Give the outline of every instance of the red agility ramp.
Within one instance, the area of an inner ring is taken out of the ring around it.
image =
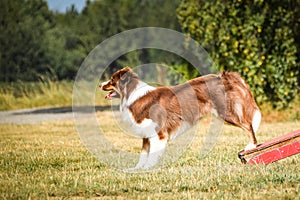
[[[299,130],[292,132],[280,137],[276,138],[273,139],[269,141],[259,145],[255,148],[247,151],[241,151],[238,153],[238,157],[240,158],[243,163],[252,164],[268,164],[285,158],[296,154],[300,153],[300,130]]]

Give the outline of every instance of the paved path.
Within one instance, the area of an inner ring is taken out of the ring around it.
[[[69,120],[73,119],[73,116],[72,107],[60,107],[56,108],[40,108],[26,109],[10,111],[1,111],[0,114],[0,124],[6,123],[15,124],[35,124],[45,122],[58,121]],[[96,108],[92,107],[77,107],[75,112],[89,113],[94,111],[95,108],[97,112],[98,111],[111,110],[111,106],[97,106]]]
[[[36,109],[26,109],[11,111],[4,111],[0,112],[0,123],[21,124],[38,124],[36,123],[55,121],[68,120],[73,118],[72,108],[68,110],[70,110],[70,112],[57,112],[59,111],[56,107],[53,111],[53,108],[46,108],[40,109],[34,108]]]

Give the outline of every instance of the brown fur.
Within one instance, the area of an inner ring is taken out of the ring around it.
[[[248,86],[244,80],[240,77],[238,73],[229,72],[225,72],[220,75],[214,75],[212,74],[196,78],[180,85],[168,87],[160,87],[152,91],[141,97],[132,103],[129,108],[137,124],[139,124],[145,119],[151,119],[158,124],[156,131],[160,139],[164,139],[170,136],[183,122],[187,122],[193,125],[202,117],[213,109],[217,112],[218,116],[228,123],[239,127],[248,132],[253,144],[257,143],[252,126],[252,120],[255,111],[259,109],[255,102]],[[116,72],[112,77],[109,84],[100,86],[102,89],[108,91],[112,90],[117,91],[121,99],[128,98],[131,93],[136,87],[139,81],[138,76],[129,68],[125,68]],[[143,139],[143,147],[149,143],[147,139]]]

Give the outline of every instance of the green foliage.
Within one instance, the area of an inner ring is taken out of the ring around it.
[[[194,69],[194,67],[187,63],[179,65],[173,65],[172,68],[175,71],[171,71],[171,76],[172,74],[173,78],[170,84],[172,85],[180,83],[183,83],[187,81],[192,77],[196,77],[200,75],[198,71]]]
[[[247,1],[243,0],[229,1],[214,1],[183,0],[180,5],[180,0],[156,0],[86,1],[86,6],[80,14],[73,6],[64,13],[55,13],[49,10],[46,1],[40,0],[0,0],[0,81],[5,82],[18,81],[37,81],[42,76],[48,76],[55,79],[73,79],[82,62],[89,52],[108,37],[129,29],[149,26],[170,28],[176,30],[182,29],[201,44],[209,53],[219,70],[239,71],[250,85],[258,102],[270,101],[279,108],[287,106],[295,97],[300,83],[300,1],[261,0]],[[109,73],[125,65],[135,66],[145,63],[164,63],[171,65],[187,79],[200,75],[190,66],[170,53],[166,53],[159,50],[140,50],[123,55],[112,63]],[[179,24],[176,18],[176,9],[178,5],[177,14]],[[108,57],[111,52],[106,52]]]
[[[73,79],[82,62],[89,52],[101,42],[111,36],[121,32],[132,28],[153,26],[169,28],[179,30],[180,28],[176,18],[176,9],[179,4],[180,0],[132,0],[112,1],[108,0],[100,1],[86,1],[86,6],[80,14],[73,6],[64,13],[55,13],[49,10],[46,1],[40,0],[18,0],[14,1],[6,0],[0,0],[0,19],[1,23],[0,28],[0,81],[8,82],[20,80],[25,81],[37,81],[39,77],[46,74],[50,74],[59,79]],[[127,61],[131,64],[141,60],[142,62],[160,57],[159,52],[146,53],[142,52],[132,56],[131,55],[123,56],[111,64],[118,67]],[[110,52],[107,52],[108,57]]]
[[[299,19],[300,1],[294,1],[264,0],[248,1],[238,0],[233,2],[231,1],[213,1],[183,0],[177,11],[179,21],[184,31],[199,42],[209,53],[217,67],[221,70],[237,71],[243,76],[250,85],[255,96],[258,102],[271,101],[274,107],[282,108],[287,106],[294,98],[297,94],[300,71],[299,55],[300,51],[299,44]]]
[[[44,61],[46,49],[42,45],[44,41],[44,35],[52,23],[52,14],[48,9],[45,1],[39,0],[33,0],[29,1],[21,0],[16,1],[2,0],[0,3],[0,19],[1,23],[0,30],[0,71],[1,69],[0,78],[1,81],[12,81],[20,79],[25,80],[31,80],[36,78],[39,73],[47,71],[47,66]],[[35,65],[35,68],[31,67]]]
[[[130,29],[144,27],[163,27],[176,30],[180,30],[179,24],[176,18],[176,9],[180,2],[180,0],[145,0],[147,1],[135,0],[109,1],[104,0],[106,1],[97,1],[89,3],[83,11],[78,20],[82,28],[78,34],[82,40],[83,45],[86,53],[90,52],[96,45],[113,35]],[[145,49],[132,52],[122,56],[114,61],[109,69],[110,74],[118,68],[126,66],[136,66],[144,63],[148,63],[160,61],[171,60],[172,55],[165,54],[158,50],[152,49]],[[111,52],[106,52],[108,57],[110,56]],[[78,30],[78,25],[74,30],[74,31]]]

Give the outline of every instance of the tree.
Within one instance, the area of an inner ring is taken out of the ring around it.
[[[130,29],[144,27],[162,27],[180,30],[179,24],[176,18],[176,9],[179,4],[180,0],[133,0],[111,1],[104,0],[106,1],[95,1],[88,3],[77,20],[78,24],[71,29],[79,35],[82,46],[87,54],[100,43],[111,36]],[[136,66],[145,63],[167,60],[171,60],[173,55],[157,50],[142,49],[122,56],[114,61],[109,69],[111,74],[117,68],[123,67],[125,65]],[[111,52],[107,52],[108,57]],[[167,57],[171,59],[166,59]]]
[[[23,0],[12,1],[6,0],[2,0],[0,3],[0,18],[1,22],[0,51],[1,52],[0,65],[1,72],[0,79],[2,81],[31,80],[36,79],[40,73],[47,71],[47,66],[44,62],[45,48],[41,45],[44,41],[44,36],[47,30],[52,24],[52,15],[47,6],[46,1],[38,0],[27,1]]]
[[[176,30],[180,29],[175,12],[180,0],[128,0],[112,1],[108,0],[98,1],[87,1],[86,6],[80,14],[73,6],[64,13],[54,13],[49,11],[46,0],[18,0],[14,1],[6,0],[0,0],[0,18],[1,22],[0,29],[0,81],[10,82],[19,80],[26,81],[35,81],[41,76],[45,74],[49,74],[55,78],[62,79],[73,79],[83,60],[98,44],[113,35],[132,28],[153,26],[171,28]],[[131,54],[123,55],[111,64],[118,67],[124,63],[129,63],[133,64],[153,61],[158,60],[162,60],[171,55],[161,53],[160,51],[150,50],[151,51],[143,50]],[[107,52],[108,57],[110,52]]]

